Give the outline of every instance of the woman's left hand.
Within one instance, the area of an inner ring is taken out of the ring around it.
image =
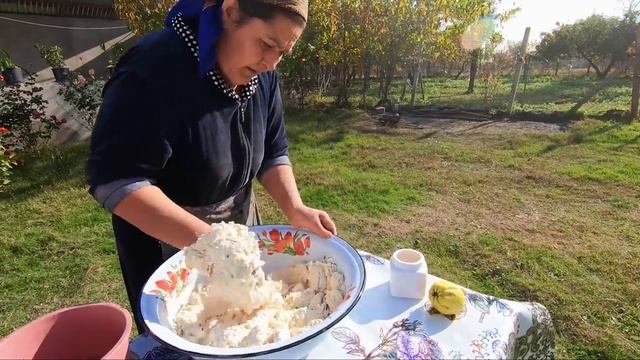
[[[305,229],[313,232],[324,238],[328,238],[336,234],[336,226],[328,214],[324,211],[308,207],[304,205],[298,208],[293,209],[288,217],[291,225]]]

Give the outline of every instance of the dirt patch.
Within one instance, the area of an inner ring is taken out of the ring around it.
[[[534,133],[553,134],[565,131],[570,127],[567,123],[551,123],[532,121],[490,120],[473,121],[469,120],[429,118],[404,116],[395,127],[385,126],[381,125],[375,118],[368,116],[363,116],[352,124],[356,130],[367,133],[402,134],[407,135],[411,134],[420,136],[440,134],[454,135],[477,134],[513,134]]]
[[[517,112],[510,115],[503,112],[493,113],[483,109],[467,109],[447,107],[432,107],[398,108],[390,111],[383,107],[379,107],[368,113],[363,113],[359,120],[358,127],[365,132],[406,133],[426,133],[455,135],[460,134],[472,134],[537,133],[551,134],[564,131],[570,127],[571,121],[576,119],[567,118],[565,113],[547,113]]]
[[[421,130],[432,131],[448,134],[491,134],[514,133],[543,133],[550,134],[564,131],[569,127],[565,124],[556,124],[532,121],[489,120],[479,121],[475,121],[451,119],[423,118],[408,117],[404,121],[421,127]]]

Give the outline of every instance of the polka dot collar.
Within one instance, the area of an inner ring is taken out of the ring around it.
[[[223,91],[226,95],[235,100],[243,102],[249,99],[256,91],[258,83],[258,77],[256,76],[252,77],[248,84],[244,85],[239,95],[235,90],[227,86],[218,70],[215,69],[208,72],[207,74],[218,88]],[[198,44],[196,38],[196,36],[190,28],[183,20],[181,13],[178,13],[171,21],[172,28],[173,28],[181,39],[184,40],[191,51],[198,61],[200,60],[198,54]]]

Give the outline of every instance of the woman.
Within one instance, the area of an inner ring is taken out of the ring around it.
[[[92,137],[88,169],[90,192],[105,208],[113,213],[112,221],[123,277],[139,331],[144,331],[139,314],[138,301],[144,283],[160,264],[179,249],[192,244],[198,236],[208,231],[210,222],[228,221],[252,225],[260,223],[250,184],[257,178],[283,211],[292,225],[305,228],[327,238],[336,233],[335,225],[325,212],[305,206],[300,198],[288,157],[282,102],[275,68],[283,55],[290,51],[303,31],[307,18],[307,0],[229,0],[205,3],[201,0],[180,0],[167,15],[166,28],[144,37],[124,55],[104,90],[104,98]]]

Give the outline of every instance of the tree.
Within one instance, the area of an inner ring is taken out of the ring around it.
[[[359,17],[361,22],[360,30],[361,34],[362,57],[360,63],[363,81],[361,92],[361,105],[366,108],[367,106],[367,96],[370,86],[372,71],[375,64],[375,58],[382,53],[382,49],[378,40],[377,35],[379,29],[376,22],[383,14],[383,0],[363,0],[361,3],[360,13]]]
[[[495,49],[497,44],[503,41],[502,35],[495,30],[500,24],[505,22],[513,17],[521,8],[513,8],[508,10],[503,13],[496,13],[494,1],[488,3],[488,7],[483,15],[493,14],[489,16],[484,16],[475,23],[468,27],[462,39],[462,47],[469,52],[470,60],[470,73],[467,94],[472,94],[475,90],[476,77],[479,71],[482,58],[489,58],[493,55],[493,51],[486,51],[486,46],[491,49]]]
[[[548,59],[557,61],[561,58],[578,56],[586,60],[596,73],[599,79],[606,77],[613,68],[627,58],[627,51],[633,42],[635,34],[635,25],[629,21],[634,18],[632,13],[627,20],[613,17],[606,17],[599,15],[593,15],[570,25],[560,25],[552,32],[544,35],[540,44],[537,49],[539,55]]]
[[[143,35],[157,29],[162,28],[164,22],[164,18],[169,9],[175,4],[176,0],[115,0],[115,8],[119,16],[122,20],[126,21],[129,27],[130,31],[137,35]]]
[[[422,56],[433,61],[443,60],[450,63],[461,59],[461,49],[459,40],[467,30],[475,24],[480,24],[477,30],[478,36],[483,39],[489,39],[495,31],[496,18],[484,16],[491,12],[495,4],[494,0],[471,0],[465,1],[449,0],[447,1],[429,1],[423,16],[431,26],[421,26],[425,21],[419,19],[417,24],[422,33],[421,45],[427,45],[422,48]],[[411,104],[414,105],[416,88],[418,77],[413,83]],[[420,66],[418,66],[418,74],[420,71]]]
[[[298,96],[302,105],[306,94],[314,87],[322,93],[331,85],[335,95],[335,103],[339,106],[348,106],[353,83],[359,75],[362,79],[362,104],[366,106],[366,97],[375,72],[380,83],[379,94],[379,103],[388,104],[391,84],[400,69],[403,73],[402,79],[408,79],[411,86],[411,104],[415,103],[417,86],[421,81],[423,64],[462,60],[459,38],[466,28],[491,11],[496,0],[328,0],[324,1],[310,0],[309,5],[310,16],[304,33],[290,56],[286,57],[280,67],[285,93]],[[116,0],[116,8],[135,34],[143,34],[161,26],[164,16],[174,0],[162,0],[158,2],[151,0]]]
[[[292,53],[288,56],[284,58],[278,69],[281,81],[281,85],[284,89],[290,95],[294,94],[298,96],[298,102],[301,107],[304,107],[305,101],[305,96],[311,90],[314,79],[314,71],[313,70],[318,62],[318,53],[316,48],[304,40],[302,43],[294,47]]]
[[[381,31],[376,36],[380,46],[380,52],[377,58],[378,60],[380,88],[379,95],[379,104],[385,104],[389,103],[389,90],[399,64],[407,48],[403,48],[409,35],[409,29],[404,26],[409,25],[408,18],[413,10],[411,6],[413,2],[405,0],[399,0],[397,1],[387,1],[383,3],[382,10],[382,15],[379,21]]]
[[[430,64],[440,61],[447,62],[460,59],[460,52],[459,39],[468,27],[490,11],[494,4],[495,0],[449,0],[423,1],[389,1],[391,8],[384,13],[388,14],[387,29],[380,38],[383,45],[384,53],[380,58],[383,62],[382,68],[385,79],[381,85],[381,103],[387,102],[389,86],[399,64],[403,64],[411,87],[411,105],[415,104],[417,85],[421,83],[420,79],[423,63],[426,58]]]
[[[573,25],[570,32],[575,48],[577,54],[583,58],[593,67],[599,79],[604,79],[614,66],[622,61],[627,57],[626,52],[634,39],[634,32],[630,30],[626,23],[617,18],[605,17],[598,15],[593,15]]]
[[[569,35],[565,27],[560,27],[549,33],[543,33],[540,43],[536,46],[535,55],[540,58],[555,63],[555,76],[558,76],[558,72],[561,59],[569,58],[573,55],[572,46]]]
[[[467,94],[472,94],[475,90],[475,83],[479,68],[480,61],[482,54],[482,50],[478,48],[471,52],[470,69],[470,73],[468,85]]]
[[[623,6],[623,21],[629,23],[638,23],[638,19],[640,15],[640,0],[625,0],[621,1]]]
[[[334,0],[336,4],[334,8],[338,10],[337,13],[331,14],[335,19],[333,30],[333,43],[337,48],[332,49],[333,51],[327,55],[332,59],[336,69],[338,84],[335,104],[339,106],[349,106],[349,91],[358,69],[358,61],[362,56],[362,36],[361,27],[362,23],[358,20],[361,2],[357,0]],[[321,3],[320,7],[331,8],[326,1]]]

